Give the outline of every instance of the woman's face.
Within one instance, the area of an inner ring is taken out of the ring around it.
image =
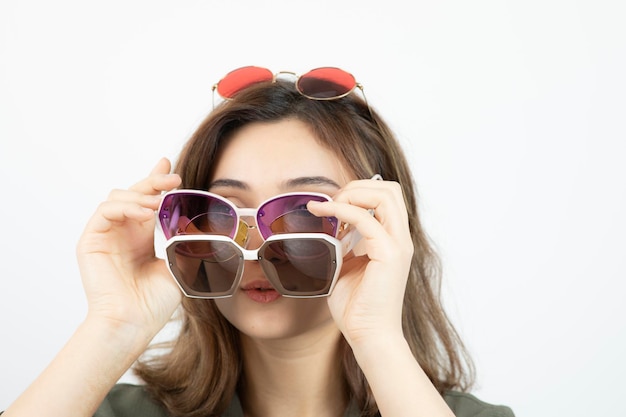
[[[278,122],[268,123],[254,123],[243,127],[232,136],[220,153],[209,190],[227,198],[240,207],[255,208],[263,201],[278,194],[299,191],[320,192],[332,196],[348,182],[354,179],[333,152],[321,146],[304,123],[293,119],[286,119]],[[215,300],[217,307],[230,322],[243,333],[253,338],[264,339],[282,339],[317,331],[336,331],[327,306],[326,298],[298,299],[283,297],[273,291],[257,262],[247,260],[240,287],[232,297]],[[263,242],[256,231],[252,229],[248,249],[256,249]]]

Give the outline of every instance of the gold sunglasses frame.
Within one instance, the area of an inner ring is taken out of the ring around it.
[[[292,71],[280,71],[272,74],[272,78],[271,83],[276,83],[281,76],[288,76],[295,77],[294,85],[299,94],[309,99],[319,101],[327,101],[339,99],[347,96],[352,93],[355,89],[359,89],[367,106],[369,107],[362,83],[356,82],[356,78],[350,73],[337,67],[319,67],[310,70],[303,74],[299,75]],[[351,76],[354,80],[354,86],[348,91],[340,95],[331,97],[315,97],[305,94],[299,87],[298,81],[304,76],[314,71],[321,70],[324,69],[335,69]],[[231,73],[242,69],[255,67],[255,66],[245,66],[234,69],[212,86],[212,99],[213,109],[215,109],[215,93],[221,81],[225,79]],[[269,80],[263,80],[265,81],[254,82],[243,88],[242,90],[256,84],[264,82],[269,82]],[[234,99],[231,97],[223,97],[218,91],[218,95],[226,101]],[[256,67],[262,69],[269,71],[271,74],[271,70],[263,67]]]

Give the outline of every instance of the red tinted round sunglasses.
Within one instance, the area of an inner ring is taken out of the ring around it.
[[[265,82],[275,82],[280,75],[290,75],[296,77],[295,86],[298,92],[309,99],[318,100],[331,100],[340,98],[349,94],[356,88],[363,90],[362,86],[358,83],[353,75],[341,69],[334,67],[325,67],[317,68],[299,76],[292,72],[282,71],[275,74],[268,69],[254,66],[246,66],[231,71],[213,86],[213,92],[217,91],[220,96],[226,99],[231,99],[239,92],[255,84]]]

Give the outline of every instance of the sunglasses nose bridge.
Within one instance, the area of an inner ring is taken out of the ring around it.
[[[246,247],[246,245],[250,240],[250,231],[257,229],[257,219],[258,209],[252,208],[237,208],[236,211],[239,218],[240,226],[240,230],[243,225],[246,230],[246,234],[245,243],[242,247]]]
[[[248,229],[257,229],[257,213],[258,213],[256,209],[239,209],[238,212],[240,222],[244,222],[247,226]]]
[[[241,249],[244,261],[258,261],[259,253],[259,252],[261,248],[256,248],[258,249],[251,249],[253,250],[247,249]]]
[[[298,77],[296,73],[291,71],[280,71],[276,73],[275,72],[273,79],[274,83],[275,82],[280,78],[282,79],[289,78],[295,78],[297,79]]]
[[[263,244],[265,240],[257,226],[256,219],[249,216],[241,216],[240,219],[240,224],[239,229],[246,229],[245,235],[244,244],[237,242],[243,248],[256,248],[253,250],[258,250]],[[252,259],[256,261],[256,258]]]

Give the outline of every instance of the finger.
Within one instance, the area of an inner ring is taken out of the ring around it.
[[[381,260],[395,257],[403,252],[402,248],[412,248],[410,236],[407,231],[402,231],[396,235],[389,231],[364,209],[360,207],[345,203],[333,202],[309,202],[308,209],[314,214],[320,216],[332,216],[336,217],[342,221],[348,223],[359,232],[364,243],[366,252],[369,258]]]
[[[164,157],[159,160],[150,173],[150,175],[157,174],[166,174],[170,173],[171,169],[171,162],[166,158]]]
[[[383,201],[393,201],[398,207],[402,207],[406,211],[403,193],[399,183],[391,181],[358,180],[349,182],[333,199],[341,202],[342,194],[348,193],[359,198],[355,199],[355,205],[359,199],[365,204],[372,206],[377,204],[375,199],[377,195],[384,195]]]
[[[370,210],[368,214],[373,214],[376,220],[386,228],[392,234],[397,235],[408,232],[408,215],[406,207],[399,184],[395,183],[389,183],[382,185],[375,185],[351,184],[351,186],[344,189],[333,198],[333,201],[358,207],[364,210]],[[340,218],[344,223],[349,221],[346,219]]]
[[[89,223],[90,229],[95,232],[106,232],[111,229],[114,224],[130,221],[136,221],[141,223],[154,220],[154,212],[151,208],[142,206],[136,203],[124,201],[107,201],[100,204],[95,214],[91,219]]]
[[[147,177],[130,187],[130,190],[145,194],[157,195],[165,191],[169,191],[181,184],[181,177],[177,174],[170,173],[171,165],[170,161],[166,158],[162,158],[155,166]]]
[[[157,209],[162,199],[161,195],[144,194],[139,192],[129,190],[113,189],[109,194],[107,201],[115,201],[124,202],[135,203],[143,207],[150,208],[152,211]]]

